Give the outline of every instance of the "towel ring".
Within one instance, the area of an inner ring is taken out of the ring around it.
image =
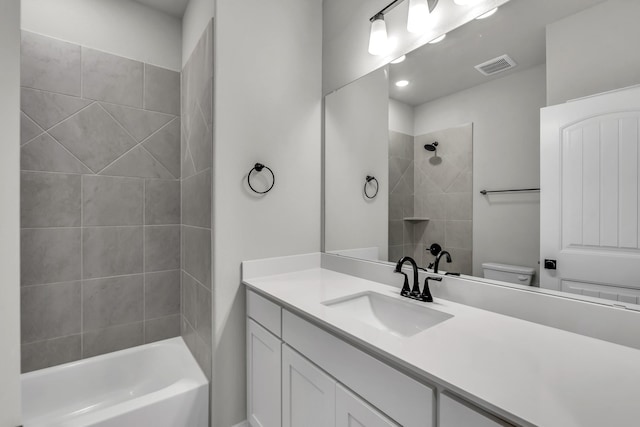
[[[364,192],[365,196],[369,199],[373,199],[377,196],[379,189],[379,184],[377,180],[374,176],[368,176],[370,175],[366,176],[366,180],[364,186]],[[373,181],[375,181],[375,193],[371,196],[368,194],[367,189],[367,185],[371,183]]]
[[[247,182],[252,191],[258,194],[265,194],[269,192],[274,186],[275,182],[275,176],[272,170],[267,166],[260,163],[256,163],[252,169],[249,172],[247,176]],[[267,169],[272,176],[272,181],[271,185],[267,190],[263,191],[259,191],[254,188],[251,183],[251,175],[253,171],[260,172],[264,169]]]

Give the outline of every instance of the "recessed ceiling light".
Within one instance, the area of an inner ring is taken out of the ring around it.
[[[406,59],[406,55],[403,55],[398,58],[390,62],[392,64],[398,64],[402,62]]]
[[[438,43],[442,41],[446,38],[446,33],[430,41],[429,44],[434,44]]]
[[[399,81],[398,81],[394,84],[398,87],[405,87],[409,85],[409,81],[405,80],[401,80]]]
[[[476,20],[480,20],[488,18],[492,16],[498,11],[498,7],[495,8],[477,17]]]

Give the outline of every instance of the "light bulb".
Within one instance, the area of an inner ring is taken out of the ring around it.
[[[371,24],[371,28],[368,52],[372,55],[381,55],[385,53],[388,45],[386,23],[385,25],[384,16],[380,14],[373,20]]]
[[[498,7],[495,8],[475,18],[476,20],[480,20],[488,18],[492,16],[498,11]]]
[[[442,41],[446,38],[446,33],[428,42],[430,44],[434,44],[438,43]]]
[[[414,33],[418,33],[422,32],[426,30],[428,24],[430,11],[429,10],[429,6],[427,0],[409,0],[409,8],[407,24],[407,31]]]

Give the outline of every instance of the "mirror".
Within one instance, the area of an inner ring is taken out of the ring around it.
[[[325,103],[325,252],[383,262],[396,262],[401,256],[412,256],[423,267],[433,268],[437,252],[428,250],[435,244],[451,254],[452,263],[440,258],[439,270],[517,285],[539,287],[626,304],[640,303],[640,279],[630,274],[612,284],[603,279],[570,281],[544,279],[560,277],[551,267],[563,267],[557,259],[540,260],[541,174],[549,171],[541,162],[540,109],[640,83],[640,53],[625,46],[640,37],[640,31],[633,18],[640,13],[638,2],[627,0],[511,0],[487,18],[474,20],[449,33],[441,43],[427,44],[407,54],[403,62],[391,63],[326,96]],[[634,247],[623,249],[631,261],[637,263],[638,238]]]

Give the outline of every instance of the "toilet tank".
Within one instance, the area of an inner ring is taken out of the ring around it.
[[[482,263],[484,278],[529,286],[532,284],[533,278],[535,272],[535,268],[495,263]]]

